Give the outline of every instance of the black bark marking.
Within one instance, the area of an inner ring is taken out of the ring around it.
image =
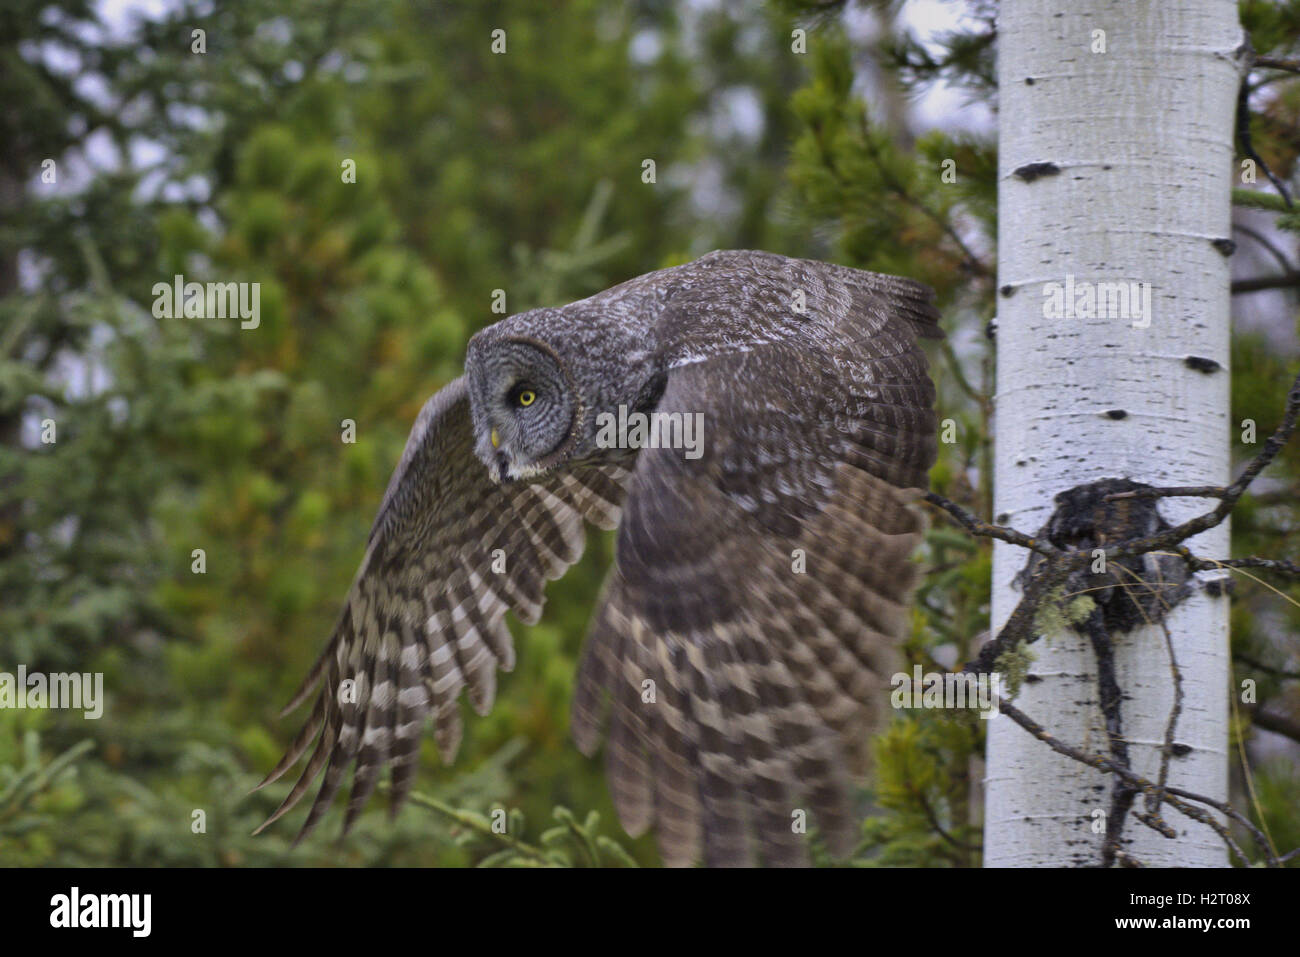
[[[1051,162],[1039,162],[1024,165],[1013,171],[1013,175],[1021,179],[1026,183],[1030,183],[1039,178],[1058,174],[1062,171],[1057,165]]]

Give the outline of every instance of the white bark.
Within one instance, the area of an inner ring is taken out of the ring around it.
[[[1212,241],[1230,237],[1233,121],[1243,38],[1235,0],[1003,0],[998,22],[1000,171],[999,201],[995,519],[1036,534],[1051,514],[1056,493],[1103,477],[1128,478],[1154,485],[1224,484],[1229,478],[1229,261]],[[1094,832],[1094,811],[1109,812],[1114,779],[1056,754],[1003,716],[990,722],[984,859],[988,866],[1082,866],[1100,863],[1103,835]],[[1185,693],[1175,741],[1194,749],[1171,763],[1170,783],[1225,800],[1228,774],[1228,602],[1198,590],[1168,618]],[[1065,742],[1108,756],[1091,645],[1073,631],[1034,644],[1038,657],[1016,705]],[[1122,720],[1134,770],[1154,780],[1174,689],[1163,634],[1157,627],[1115,636],[1118,677],[1124,693]],[[1126,318],[1046,318],[1044,285],[1080,281],[1151,283],[1149,327]],[[1123,849],[1148,865],[1222,866],[1226,850],[1214,832],[1166,807],[1163,815],[1180,833],[1176,841],[1161,837],[1128,815]],[[995,547],[992,622],[995,635],[1021,597],[1011,580],[1025,565],[1026,551],[998,542]],[[1227,524],[1187,543],[1205,558],[1228,555]],[[1176,523],[1208,508],[1206,500],[1168,499],[1158,505],[1166,519]],[[1026,182],[1013,172],[1043,162],[1060,170]],[[1219,363],[1209,374],[1186,365],[1189,355]],[[1096,30],[1104,31],[1105,52],[1092,52]]]

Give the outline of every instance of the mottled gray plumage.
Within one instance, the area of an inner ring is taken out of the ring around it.
[[[558,578],[582,553],[585,521],[618,531],[616,557],[585,644],[572,711],[572,732],[583,753],[594,754],[604,737],[610,791],[624,826],[633,835],[653,826],[667,864],[797,864],[807,861],[806,838],[791,826],[797,810],[805,810],[836,853],[853,844],[850,779],[863,766],[868,733],[887,696],[895,643],[905,627],[921,521],[906,504],[924,487],[935,456],[933,390],[917,337],[941,337],[929,290],[914,281],[760,252],[720,250],[689,264],[644,275],[580,302],[514,315],[475,335],[469,344],[465,376],[442,389],[423,408],[389,486],[334,636],[286,712],[320,689],[311,717],[263,784],[276,780],[314,745],[304,773],[267,825],[296,804],[323,769],[325,778],[299,837],[310,831],[336,794],[349,764],[357,765],[344,826],[351,827],[386,764],[392,767],[394,810],[410,790],[424,721],[431,714],[441,757],[451,762],[461,737],[458,697],[463,687],[480,715],[493,704],[496,669],[511,670],[515,654],[504,612],[534,623],[541,613],[545,580]],[[695,460],[672,448],[608,449],[597,447],[598,415],[631,409],[704,414],[703,454]]]

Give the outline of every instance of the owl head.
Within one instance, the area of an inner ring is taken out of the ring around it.
[[[620,299],[611,302],[596,297],[562,307],[536,309],[518,313],[476,333],[468,343],[466,373],[475,437],[475,452],[495,482],[535,479],[558,467],[609,454],[597,446],[598,420],[602,412],[616,413],[621,404],[630,410],[652,407],[663,389],[664,371],[644,322],[653,313],[639,302]]]
[[[575,456],[586,410],[567,365],[546,342],[529,336],[502,334],[496,325],[474,337],[469,344],[466,366],[475,439],[475,452],[495,482],[535,478]]]

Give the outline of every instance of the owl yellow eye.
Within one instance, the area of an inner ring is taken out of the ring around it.
[[[529,407],[536,399],[536,394],[533,390],[525,389],[520,391],[517,397],[518,404],[522,407]]]

